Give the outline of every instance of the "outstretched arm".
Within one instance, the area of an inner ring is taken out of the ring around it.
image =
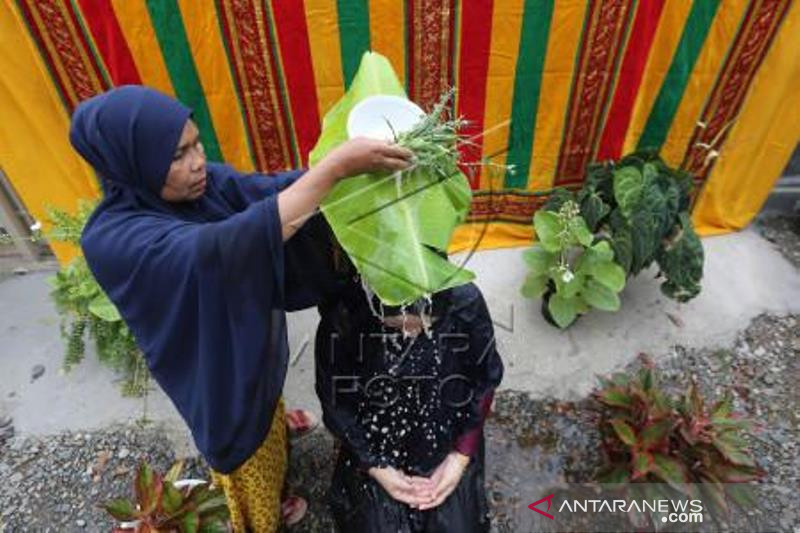
[[[315,211],[332,187],[340,180],[348,177],[366,173],[401,171],[409,166],[412,154],[409,150],[381,141],[363,138],[357,138],[345,142],[332,151],[315,166],[277,196],[282,229],[283,241],[288,240]]]

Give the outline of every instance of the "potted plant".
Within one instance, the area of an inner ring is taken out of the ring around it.
[[[545,205],[545,209],[557,209],[562,202],[574,199],[580,206],[580,211],[592,233],[607,238],[614,249],[616,261],[624,268],[628,276],[635,276],[655,262],[659,268],[659,275],[664,278],[661,288],[664,295],[681,302],[686,302],[699,294],[703,270],[704,255],[701,242],[694,230],[690,217],[692,178],[686,171],[669,167],[654,151],[643,151],[627,155],[618,161],[593,164],[588,167],[586,180],[582,188],[574,194],[562,189]]]
[[[595,239],[580,213],[576,201],[565,201],[557,212],[541,210],[534,215],[534,224],[540,245],[524,251],[524,257],[530,269],[522,290],[523,295],[530,298],[543,297],[542,313],[549,322],[561,328],[567,327],[579,316],[592,308],[616,312],[620,306],[618,294],[625,286],[625,272],[614,260],[614,252],[607,241]]]
[[[545,252],[558,253],[560,257],[561,279],[571,278],[570,261],[580,254],[580,247],[586,248],[606,242],[613,253],[611,260],[623,269],[625,278],[635,276],[654,263],[658,264],[660,277],[664,279],[660,289],[666,296],[684,303],[699,294],[703,270],[704,254],[701,242],[694,230],[689,214],[692,179],[687,172],[669,167],[655,152],[640,152],[626,156],[619,161],[589,165],[584,185],[576,192],[558,188],[534,217],[534,225],[539,242],[537,246],[525,252],[524,256],[532,270],[521,290],[526,297],[544,297],[543,314],[561,328],[566,327],[578,316],[594,305],[578,300],[567,306],[557,298],[555,307],[545,300],[560,291],[557,272],[550,272],[549,279],[541,289],[543,268],[549,268]],[[618,302],[606,294],[604,301],[606,310],[618,310]],[[560,225],[573,225],[572,235],[560,234]],[[554,308],[561,308],[560,320],[553,315]],[[560,241],[552,235],[561,235]]]
[[[619,484],[620,488],[637,489],[632,484],[642,484],[645,491],[693,493],[707,503],[712,516],[721,516],[728,512],[731,501],[744,506],[751,503],[747,483],[764,476],[749,450],[748,438],[755,424],[733,411],[730,394],[710,406],[702,396],[693,380],[683,395],[670,395],[660,388],[654,371],[647,366],[637,373],[631,374],[620,373],[601,381],[601,387],[593,392],[599,414],[598,421],[607,463],[599,478],[602,483]]]
[[[137,470],[134,482],[135,501],[124,499],[114,499],[101,506],[120,523],[113,531],[142,533],[155,532],[202,532],[209,533],[229,531],[229,514],[224,493],[220,488],[211,487],[205,480],[186,479],[178,480],[182,469],[182,462],[177,462],[163,477],[153,471],[147,463],[142,463]]]

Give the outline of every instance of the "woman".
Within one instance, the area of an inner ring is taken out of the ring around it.
[[[354,174],[405,169],[410,152],[377,141],[353,140],[335,150],[313,170],[275,175],[241,175],[223,164],[207,163],[190,109],[170,97],[144,87],[126,85],[83,102],[73,114],[70,138],[75,149],[97,170],[105,195],[84,229],[81,244],[91,270],[130,327],[155,378],[189,426],[197,446],[214,471],[214,481],[225,489],[234,530],[274,531],[279,527],[280,495],[286,468],[286,434],[281,393],[287,368],[288,353],[285,311],[314,305],[319,287],[308,284],[307,240],[299,229],[337,181]]]
[[[377,300],[366,294],[351,264],[343,254],[335,250],[332,268],[340,273],[338,290],[325,297],[319,307],[321,318],[316,340],[316,390],[322,405],[324,423],[338,440],[339,453],[329,494],[331,509],[339,531],[349,532],[473,532],[489,530],[484,484],[484,456],[482,426],[504,369],[495,347],[493,327],[485,302],[476,286],[469,284],[439,292],[430,299],[402,310],[382,308]]]

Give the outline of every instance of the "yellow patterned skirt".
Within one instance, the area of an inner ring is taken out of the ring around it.
[[[213,484],[224,489],[230,513],[230,520],[235,532],[251,531],[256,533],[277,531],[281,522],[281,495],[287,468],[287,434],[284,405],[282,397],[278,402],[268,435],[257,451],[232,473],[228,474],[212,473]]]

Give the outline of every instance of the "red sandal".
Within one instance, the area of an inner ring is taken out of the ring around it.
[[[308,434],[318,427],[319,421],[317,417],[310,411],[301,409],[287,410],[285,414],[285,418],[290,438],[295,440]]]
[[[303,519],[308,509],[308,503],[304,498],[297,496],[290,496],[281,502],[281,512],[284,525],[289,526],[295,525]]]

